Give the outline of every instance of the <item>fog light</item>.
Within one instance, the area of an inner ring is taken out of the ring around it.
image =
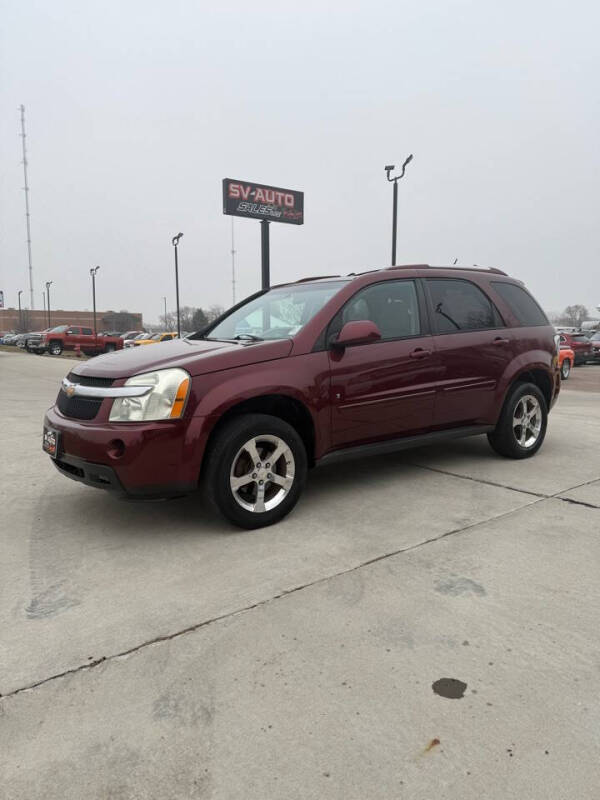
[[[125,444],[122,440],[118,439],[114,439],[109,442],[107,452],[110,457],[114,459],[119,459],[124,455],[125,449]]]

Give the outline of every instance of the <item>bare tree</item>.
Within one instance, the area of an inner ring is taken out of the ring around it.
[[[566,325],[579,328],[584,320],[588,317],[588,311],[586,307],[580,304],[574,304],[566,307],[563,313],[562,320],[563,324]]]

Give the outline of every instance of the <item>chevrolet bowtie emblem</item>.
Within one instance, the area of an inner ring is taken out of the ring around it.
[[[71,385],[66,388],[66,393],[69,398],[71,398],[75,393],[75,386],[73,385]]]

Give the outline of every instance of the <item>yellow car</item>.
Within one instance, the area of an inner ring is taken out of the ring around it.
[[[138,346],[147,345],[160,342],[169,341],[177,337],[177,332],[165,332],[163,333],[158,333],[154,335],[150,338],[144,339],[134,340],[134,346]]]

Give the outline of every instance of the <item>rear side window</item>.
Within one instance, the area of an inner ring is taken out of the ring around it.
[[[462,331],[499,328],[505,326],[499,313],[489,298],[474,284],[469,281],[461,279],[432,279],[426,279],[433,307],[435,331],[440,334]]]
[[[515,316],[522,326],[544,326],[549,324],[548,320],[540,307],[530,294],[526,290],[519,286],[514,284],[496,281],[492,281],[492,285],[496,291],[508,305]]]
[[[421,327],[417,294],[414,280],[388,280],[378,283],[369,285],[356,293],[346,304],[333,320],[329,329],[329,336],[339,333],[344,324],[351,321],[369,320],[375,323],[381,332],[383,340],[405,338],[420,335]]]

